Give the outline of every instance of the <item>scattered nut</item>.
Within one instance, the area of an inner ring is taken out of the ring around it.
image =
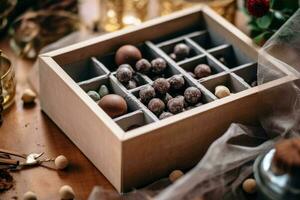
[[[183,176],[185,174],[180,170],[174,170],[169,176],[169,180],[173,183]]]
[[[66,168],[68,166],[69,162],[67,158],[63,155],[59,155],[61,156],[56,157],[55,162],[54,160],[56,168],[60,170],[62,170]]]
[[[59,194],[61,199],[64,200],[69,200],[74,199],[75,195],[73,190],[71,186],[67,185],[62,186],[59,190]]]
[[[99,93],[100,97],[101,98],[109,94],[109,91],[106,85],[101,85],[99,89]]]
[[[95,101],[99,101],[100,99],[100,95],[95,91],[88,91],[87,93],[89,97],[90,97]]]
[[[242,185],[243,190],[247,193],[252,194],[256,192],[256,183],[255,179],[251,178],[249,178],[245,180]]]
[[[22,96],[22,101],[26,104],[33,103],[37,95],[36,94],[34,91],[28,88],[27,90],[26,88]]]
[[[219,87],[218,85],[215,89],[215,96],[217,96],[219,98],[223,98],[230,95],[230,91],[226,86],[220,85]]]
[[[30,191],[26,192],[23,196],[23,200],[37,200],[37,196],[34,192]]]

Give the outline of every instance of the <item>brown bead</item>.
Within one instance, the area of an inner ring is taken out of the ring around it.
[[[212,72],[210,67],[208,65],[204,64],[199,64],[199,66],[198,64],[194,70],[194,73],[196,77],[196,78],[200,79],[208,76],[211,75]]]
[[[190,87],[186,89],[184,93],[184,98],[186,102],[192,105],[196,104],[201,100],[201,96],[202,96],[201,92],[198,88],[194,87]]]
[[[98,104],[110,117],[114,118],[122,115],[126,113],[127,111],[127,104],[124,98],[118,95],[114,94],[109,94],[105,96],[98,102]]]
[[[115,57],[115,61],[117,65],[126,64],[136,65],[134,64],[143,57],[139,49],[132,45],[125,45],[121,47],[117,50]]]
[[[148,104],[148,107],[150,111],[151,111],[155,114],[159,116],[163,111],[165,109],[165,105],[163,101],[157,98],[154,98],[153,100],[152,98]]]
[[[164,78],[160,78],[156,79],[153,83],[153,87],[157,93],[162,95],[166,94],[169,91],[170,87],[170,83]]]

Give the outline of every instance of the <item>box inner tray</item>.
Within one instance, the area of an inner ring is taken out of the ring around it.
[[[146,41],[136,46],[141,50],[142,56],[150,61],[159,57],[164,59],[168,66],[161,77],[168,78],[177,74],[182,76],[185,80],[185,87],[194,86],[201,90],[202,94],[201,104],[196,106],[202,106],[218,99],[214,94],[215,87],[219,85],[224,85],[228,87],[233,94],[246,90],[256,85],[257,73],[257,64],[231,44],[226,43],[222,35],[214,33],[201,27],[197,27],[161,38],[151,41]],[[125,98],[128,105],[128,113],[122,116],[113,119],[125,132],[160,120],[159,118],[146,107],[139,99],[139,91],[144,87],[152,84],[157,77],[151,73],[146,75],[139,73],[135,73],[135,79],[138,84],[136,88],[132,89],[127,89],[125,85],[118,81],[115,74],[118,67],[115,63],[114,59],[116,50],[110,53],[89,58],[78,62],[61,66],[71,78],[86,92],[91,90],[98,91],[101,85],[105,84],[109,89],[111,93],[118,94]],[[177,61],[173,60],[169,54],[173,52],[174,46],[179,43],[184,43],[189,46],[191,50],[189,55],[186,59]],[[212,71],[212,75],[201,79],[197,79],[190,74],[198,64],[206,64],[210,66]],[[183,95],[183,90],[171,96]],[[188,107],[182,112],[187,112],[194,107]]]

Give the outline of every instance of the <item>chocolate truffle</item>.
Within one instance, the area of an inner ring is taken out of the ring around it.
[[[129,67],[128,66],[127,68],[128,64],[124,64],[122,65],[117,69],[116,74],[117,79],[121,82],[126,83],[132,78],[133,74]]]
[[[115,61],[117,65],[125,64],[129,64],[133,65],[139,60],[142,58],[142,55],[139,49],[132,45],[125,45],[121,47],[117,50],[115,57]]]
[[[208,65],[204,64],[200,64],[196,66],[194,70],[194,75],[195,73],[196,78],[200,79],[201,78],[207,77],[207,76],[211,75],[212,72],[210,67]]]
[[[184,108],[188,107],[189,106],[187,102],[185,100],[184,96],[180,95],[176,96],[176,98],[181,98],[184,103]]]
[[[153,98],[153,100],[152,98],[148,104],[148,106],[149,110],[153,112],[154,114],[159,115],[162,113],[165,108],[165,105],[163,101],[158,98]]]
[[[125,86],[128,90],[133,89],[137,87],[137,82],[133,79],[129,80],[129,81]]]
[[[170,57],[175,61],[177,61],[177,57],[176,57],[175,53],[172,53],[168,56]]]
[[[155,91],[153,87],[148,85],[148,86],[143,87],[139,92],[139,96],[142,102],[146,104],[153,98],[157,95],[156,94]]]
[[[215,90],[215,96],[217,96],[219,98],[223,98],[230,95],[230,91],[226,86],[220,85],[216,87]]]
[[[183,99],[179,97],[176,97],[170,100],[169,101],[167,105],[168,109],[171,113],[176,114],[182,112],[184,108],[184,101]]]
[[[163,71],[166,69],[167,65],[166,61],[163,59],[161,58],[157,58],[151,61],[152,68],[152,72],[156,74],[160,74],[164,72]]]
[[[196,104],[200,101],[201,97],[201,92],[198,88],[194,87],[190,87],[186,89],[184,93],[184,98],[186,102],[192,105]]]
[[[174,50],[174,54],[175,54],[177,59],[181,60],[187,58],[189,55],[190,51],[190,47],[183,43],[178,43],[180,44],[175,45]]]
[[[123,64],[119,66],[118,69],[123,68],[127,68],[131,70],[133,74],[135,73],[134,69],[128,64]]]
[[[160,120],[173,116],[173,114],[169,112],[163,112],[159,117]]]
[[[153,87],[157,93],[162,95],[166,94],[169,90],[170,88],[170,84],[166,79],[162,78],[160,78],[156,79],[153,83]]]
[[[109,94],[105,96],[98,102],[98,104],[110,117],[114,118],[122,115],[126,113],[127,111],[127,104],[124,98],[118,95],[114,94]]]
[[[183,88],[185,84],[185,82],[184,78],[180,75],[173,75],[169,80],[170,85],[171,89],[175,90],[179,90]]]
[[[146,73],[150,71],[152,66],[151,67],[151,63],[147,60],[145,59],[141,59],[136,63],[135,67],[137,71],[142,73]]]

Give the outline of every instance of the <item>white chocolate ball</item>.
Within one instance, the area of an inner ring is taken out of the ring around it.
[[[217,96],[219,98],[223,98],[230,95],[230,90],[225,86],[219,85],[221,86],[217,86],[215,89],[215,96]]]
[[[256,183],[255,179],[251,178],[250,178],[248,179],[247,179],[243,182],[242,186],[243,190],[247,193],[252,194],[256,192]]]
[[[59,155],[61,156],[56,157],[55,161],[54,161],[56,168],[60,170],[64,169],[68,166],[69,162],[67,158],[63,155]]]
[[[169,176],[169,180],[173,183],[184,175],[184,173],[180,170],[174,170]]]
[[[61,187],[59,191],[60,198],[63,200],[70,200],[75,198],[75,195],[73,190],[71,186],[67,185],[65,185]]]
[[[24,200],[37,200],[37,196],[34,192],[30,191],[29,191],[25,193],[24,192],[23,199]]]
[[[34,91],[28,88],[29,89],[25,89],[23,93],[21,98],[24,103],[26,104],[33,103],[37,95],[36,94]]]

